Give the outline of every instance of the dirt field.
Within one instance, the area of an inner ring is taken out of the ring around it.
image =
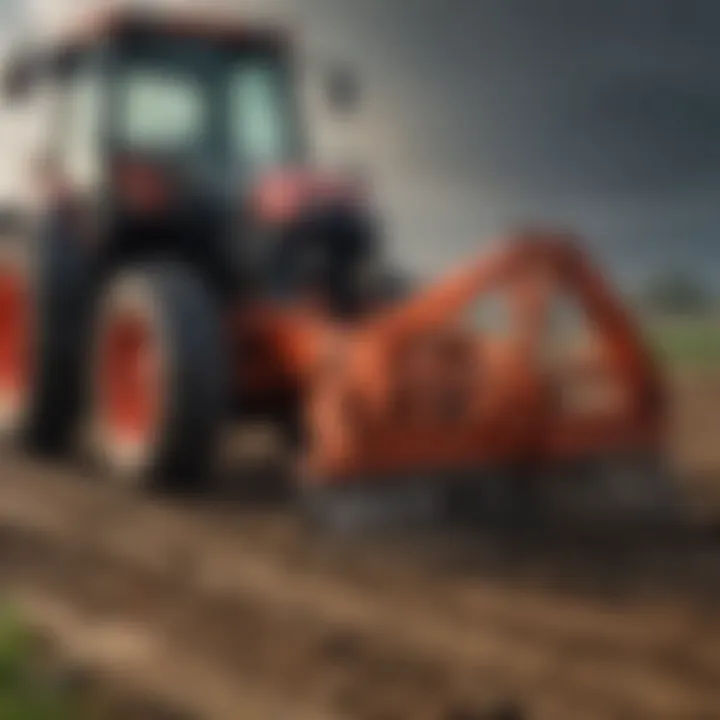
[[[712,720],[720,714],[720,374],[698,372],[678,378],[676,446],[690,519],[674,532],[610,531],[601,534],[539,529],[502,535],[464,531],[358,539],[313,531],[281,503],[228,497],[167,502],[120,495],[74,469],[52,468],[9,457],[0,466],[0,583],[34,623],[50,634],[65,657],[93,671],[93,680],[114,690],[114,718],[194,717],[239,720],[470,720],[518,716],[551,720],[635,719]]]

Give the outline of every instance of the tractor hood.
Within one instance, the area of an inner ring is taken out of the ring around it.
[[[255,217],[261,224],[277,226],[291,222],[308,210],[334,204],[339,204],[356,207],[365,204],[365,194],[358,181],[325,171],[302,168],[286,168],[266,173],[258,179],[250,194],[250,206]]]

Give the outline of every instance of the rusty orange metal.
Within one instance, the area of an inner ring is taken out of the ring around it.
[[[400,303],[350,324],[334,321],[317,306],[247,308],[236,320],[235,332],[254,338],[255,362],[238,353],[238,380],[265,389],[295,385],[303,402],[309,441],[302,462],[310,482],[341,482],[360,477],[390,477],[397,472],[460,470],[525,462],[553,463],[621,448],[661,444],[665,427],[662,379],[633,322],[606,281],[586,258],[576,237],[530,231],[500,242],[497,248]],[[552,365],[543,364],[540,351],[553,298],[562,292],[576,301],[593,333],[594,345],[580,346]],[[484,333],[462,323],[462,312],[476,300],[496,291],[504,294],[509,309],[510,323],[505,333]]]
[[[161,394],[161,365],[157,340],[147,320],[134,313],[125,311],[111,318],[100,349],[100,356],[98,384],[102,399],[100,406],[103,411],[102,423],[116,444],[141,447],[152,441],[160,420]]]
[[[31,305],[31,295],[27,279],[19,273],[5,271],[0,274],[0,411],[5,412],[18,409],[25,403],[29,389],[33,356],[32,352]]]

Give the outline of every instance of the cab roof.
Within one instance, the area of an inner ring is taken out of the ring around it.
[[[187,10],[170,9],[154,10],[125,7],[105,10],[86,17],[80,22],[65,28],[60,28],[37,47],[29,46],[11,54],[0,73],[0,84],[5,98],[21,96],[24,90],[42,71],[48,64],[52,65],[59,59],[100,42],[130,35],[173,35],[177,37],[200,38],[223,45],[240,46],[284,47],[289,45],[290,37],[283,27],[277,24],[252,20],[242,21],[236,16],[205,11],[201,14]]]
[[[65,30],[59,38],[59,44],[70,47],[95,42],[129,33],[161,33],[206,39],[225,44],[255,43],[279,44],[286,43],[289,38],[283,27],[277,24],[255,20],[241,20],[235,15],[206,12],[201,13],[178,9],[155,10],[125,7],[105,10],[88,17]]]

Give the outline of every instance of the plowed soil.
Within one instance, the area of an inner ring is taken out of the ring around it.
[[[58,467],[7,456],[0,466],[0,582],[33,622],[50,635],[67,658],[92,670],[94,680],[115,690],[106,716],[133,718],[181,717],[280,720],[464,720],[523,717],[553,720],[636,719],[720,719],[720,377],[717,373],[678,378],[675,447],[688,507],[686,520],[671,531],[608,528],[585,532],[537,527],[496,532],[453,529],[359,538],[312,530],[286,502],[258,499],[257,494],[220,492],[209,498],[146,498],[119,492],[70,466]]]

